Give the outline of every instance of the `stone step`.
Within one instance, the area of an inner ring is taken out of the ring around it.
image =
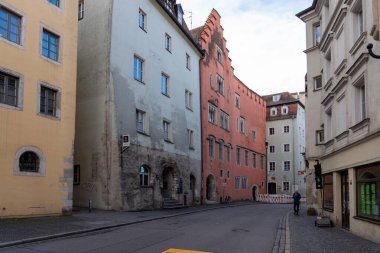
[[[164,198],[163,209],[173,209],[184,208],[185,206],[178,201],[174,199],[170,198]]]

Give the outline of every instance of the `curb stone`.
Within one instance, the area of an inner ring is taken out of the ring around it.
[[[110,225],[102,226],[94,228],[78,230],[50,235],[12,241],[3,243],[0,243],[0,249],[29,243],[45,241],[53,239],[60,238],[69,237],[75,235],[84,234],[116,228],[138,224],[153,221],[171,218],[188,215],[197,213],[210,211],[219,209],[237,207],[258,204],[257,203],[252,203],[234,204],[236,205],[231,204],[224,206],[219,206],[196,210],[181,213],[159,216],[161,217],[150,218],[136,221],[126,222]]]

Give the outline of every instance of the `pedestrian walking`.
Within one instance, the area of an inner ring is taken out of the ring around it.
[[[294,215],[299,215],[299,210],[301,197],[300,193],[296,190],[293,195],[294,205]]]

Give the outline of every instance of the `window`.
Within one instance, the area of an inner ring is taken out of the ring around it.
[[[229,131],[229,115],[221,110],[220,113],[220,127],[225,130],[228,131]]]
[[[235,189],[240,189],[240,176],[236,176],[235,179]]]
[[[276,163],[274,162],[269,162],[269,171],[275,171],[276,169]]]
[[[325,61],[323,62],[325,62],[324,71],[326,80],[329,80],[331,77],[332,70],[331,63],[331,47],[327,52],[324,57]],[[322,84],[319,85],[318,86],[322,87]],[[315,83],[314,86],[315,87],[316,87]],[[322,79],[321,82],[322,83]]]
[[[134,56],[134,79],[138,81],[143,82],[143,68],[144,60],[136,56]]]
[[[147,133],[148,132],[147,130],[146,117],[146,113],[140,110],[136,110],[136,120],[137,132],[143,133]]]
[[[163,123],[163,130],[164,140],[169,141],[171,141],[171,123],[168,121],[164,120]]]
[[[21,17],[18,15],[0,6],[0,37],[17,44],[21,44]]]
[[[60,6],[60,0],[49,0],[50,3],[58,7]]]
[[[345,37],[345,30],[343,30],[339,33],[338,33],[336,41],[335,54],[335,69],[338,69],[341,65],[343,61],[346,58],[345,53],[346,55]]]
[[[39,171],[40,164],[40,160],[37,154],[31,151],[26,151],[20,156],[19,161],[19,168],[20,172],[25,172],[38,173]]]
[[[208,121],[211,123],[216,125],[217,124],[216,115],[217,117],[216,107],[210,103],[208,105],[209,109],[208,116]]]
[[[244,118],[240,117],[239,120],[239,132],[243,134],[247,133],[246,132],[246,122]]]
[[[355,122],[358,123],[366,119],[366,102],[365,85],[365,81],[364,76],[354,83],[355,91]]]
[[[147,26],[147,16],[145,12],[140,9],[139,12],[139,26],[142,30],[146,31],[147,29],[146,30]]]
[[[220,169],[220,177],[223,178],[224,176],[224,170],[222,169]]]
[[[144,165],[139,168],[139,172],[140,186],[145,187],[149,186],[149,168],[145,165]]]
[[[229,143],[226,148],[227,150],[226,149],[227,153],[227,162],[230,163],[231,159],[231,146]]]
[[[272,98],[273,102],[278,102],[280,99],[281,95],[274,95]]]
[[[223,160],[223,152],[224,144],[223,140],[219,140],[219,151],[218,149],[219,155],[219,160]]]
[[[235,94],[235,106],[238,108],[240,108],[240,95],[236,93]]]
[[[289,188],[289,182],[283,182],[283,191],[289,191],[290,186]]]
[[[219,46],[215,46],[217,47],[217,60],[221,65],[223,61],[223,58],[222,53],[223,55],[221,48]]]
[[[275,129],[273,128],[269,128],[269,135],[274,135],[275,133]]]
[[[284,133],[289,133],[290,131],[290,130],[289,126],[284,126]]]
[[[169,96],[169,76],[165,75],[167,74],[162,73],[161,76],[161,93],[166,96]]]
[[[227,174],[227,178],[230,178],[230,171],[228,169]]]
[[[252,164],[253,168],[256,168],[257,167],[256,160],[256,153],[252,153]]]
[[[43,29],[42,42],[42,55],[54,61],[58,61],[59,47],[59,36],[56,35],[52,33],[45,29]]]
[[[271,108],[270,111],[270,116],[276,116],[277,114],[277,108]]]
[[[356,169],[357,185],[356,189],[357,199],[357,215],[364,218],[380,221],[380,201],[379,203],[380,195],[380,167],[379,164],[370,165],[364,168]]]
[[[360,0],[361,1],[357,1],[356,5],[353,8],[353,19],[354,39],[358,39],[364,31],[364,22],[362,5],[362,1]]]
[[[185,100],[186,108],[192,110],[193,110],[193,96],[192,92],[191,92],[187,90],[185,92]]]
[[[320,23],[316,23],[318,24],[314,24],[313,29],[313,33],[314,37],[313,42],[314,42],[314,46],[318,46],[320,44],[321,38],[321,28]]]
[[[248,158],[249,154],[248,150],[245,150],[245,166],[248,167],[249,165],[249,163]]]
[[[270,149],[270,153],[275,153],[275,147],[276,146],[272,145],[268,148]]]
[[[287,106],[283,106],[281,111],[282,113],[282,115],[287,115],[288,113],[288,107]]]
[[[242,179],[242,189],[247,189],[248,187],[248,178],[245,176],[243,176]]]
[[[189,129],[187,130],[188,134],[188,139],[189,147],[190,149],[194,149],[194,131]]]
[[[186,53],[186,68],[189,70],[191,70],[191,59],[190,55]]]
[[[215,156],[215,139],[213,137],[209,137],[209,157],[214,158]]]
[[[210,76],[210,88],[213,89],[213,77],[211,73]]]
[[[316,131],[316,136],[317,142],[315,143],[319,144],[323,144],[325,139],[324,136],[324,130],[320,130]]]
[[[284,152],[290,152],[290,144],[284,144]]]
[[[261,169],[264,169],[264,157],[262,154],[260,157],[260,165]]]
[[[238,146],[236,149],[236,161],[237,165],[240,165],[241,163],[240,152],[241,150]]]
[[[252,139],[255,140],[256,140],[256,131],[252,131]]]
[[[327,210],[334,210],[334,206],[333,189],[333,174],[331,173],[332,174],[327,174],[323,175],[323,208]]]
[[[284,168],[283,166],[284,171],[290,171],[290,161],[284,161]]]
[[[78,20],[82,20],[84,17],[84,9],[85,5],[84,4],[84,0],[80,0],[79,2],[78,11]]]
[[[222,77],[218,75],[217,76],[217,92],[223,95],[224,95],[224,81]]]
[[[170,36],[167,34],[165,34],[165,49],[170,52],[171,52],[172,47],[171,42],[172,44],[171,40],[171,36]]]
[[[327,140],[329,140],[333,138],[332,129],[332,110],[330,107],[326,112],[326,131],[325,136]]]
[[[76,185],[80,185],[80,165],[74,165],[73,178],[73,184]]]
[[[40,108],[39,113],[55,117],[57,116],[57,97],[58,91],[44,86],[41,86],[40,95]]]
[[[19,78],[14,77],[1,72],[0,73],[0,102],[1,104],[5,104],[11,106],[17,107],[18,103],[18,100]]]
[[[322,77],[320,76],[316,77],[314,79],[314,90],[318,90],[322,89]]]
[[[336,110],[337,114],[336,113],[337,121],[336,128],[337,134],[343,133],[347,128],[347,117],[346,100],[344,95],[337,100],[336,106]]]

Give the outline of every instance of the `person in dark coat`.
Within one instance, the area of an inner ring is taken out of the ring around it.
[[[293,195],[294,205],[294,215],[299,215],[299,209],[301,197],[300,193],[296,190]]]

